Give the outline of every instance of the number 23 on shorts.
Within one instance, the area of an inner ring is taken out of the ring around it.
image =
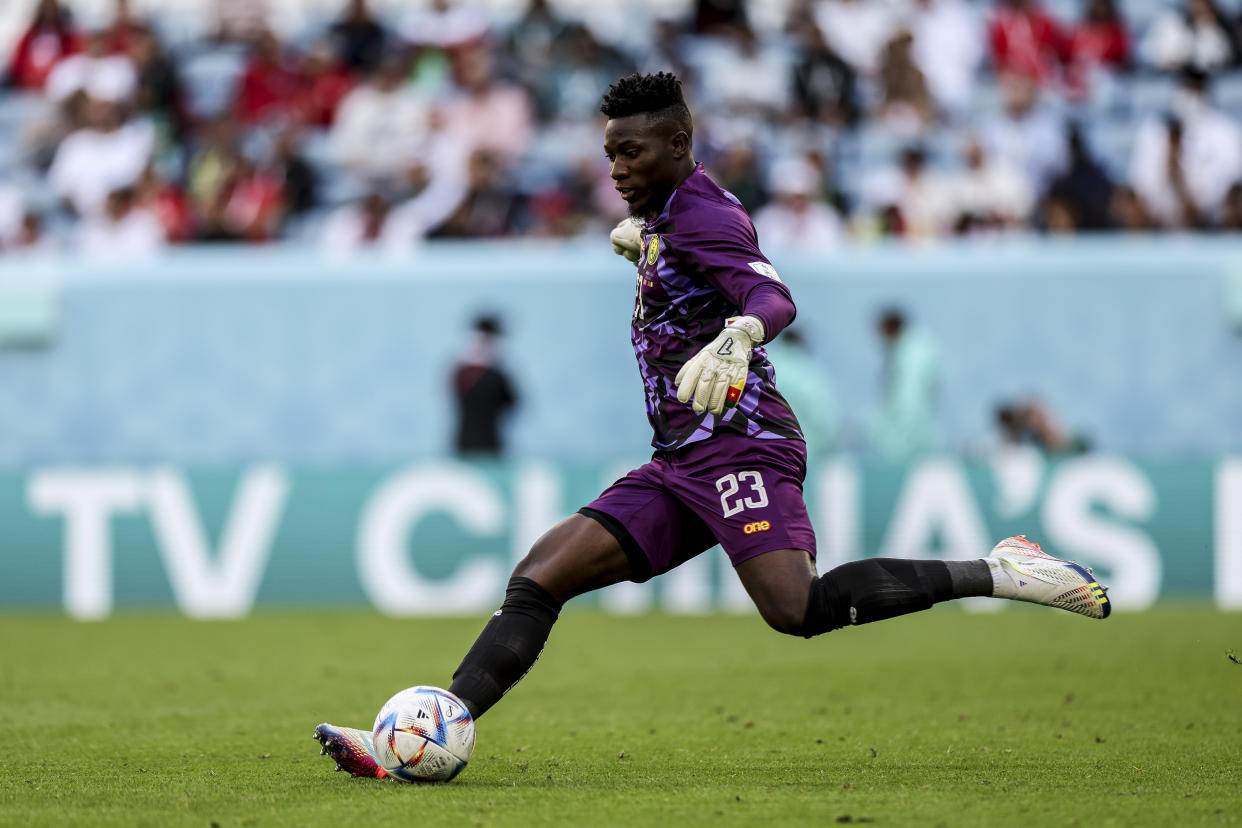
[[[759,509],[768,505],[768,498],[760,472],[748,470],[736,473],[730,473],[719,478],[715,483],[716,490],[720,493],[720,499],[723,515],[726,519],[746,509]]]

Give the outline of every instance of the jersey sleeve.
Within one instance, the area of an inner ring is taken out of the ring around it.
[[[673,243],[676,247],[675,253],[693,273],[718,291],[741,312],[750,312],[748,307],[756,290],[763,301],[758,303],[766,308],[773,305],[771,291],[778,291],[788,303],[788,319],[766,318],[761,308],[758,314],[769,330],[767,336],[770,341],[793,317],[793,302],[791,293],[781,280],[776,270],[759,249],[756,232],[749,219],[739,210],[720,209],[706,212],[695,217],[694,222],[680,225]]]

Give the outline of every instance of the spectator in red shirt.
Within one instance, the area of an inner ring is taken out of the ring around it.
[[[1070,36],[1070,63],[1067,73],[1067,82],[1071,96],[1078,98],[1085,97],[1088,91],[1092,75],[1100,71],[1116,73],[1128,70],[1130,55],[1130,41],[1128,32],[1117,12],[1114,0],[1090,0],[1082,20],[1077,23]]]
[[[277,120],[287,114],[298,85],[297,75],[286,63],[281,52],[281,44],[273,32],[264,30],[255,38],[250,56],[240,82],[234,108],[237,117],[244,125],[254,125]]]
[[[1055,20],[1041,9],[1033,0],[1007,0],[998,5],[989,27],[989,38],[993,65],[998,75],[1007,74],[1032,79],[1043,86],[1059,80],[1061,64],[1069,58],[1069,39]]]
[[[47,76],[57,61],[64,57],[81,51],[84,47],[84,38],[72,21],[69,12],[62,7],[57,0],[39,0],[32,21],[17,43],[7,69],[6,83],[17,88],[35,90],[42,89]]]
[[[304,54],[299,67],[299,85],[294,104],[301,124],[309,127],[324,128],[330,127],[334,121],[337,108],[344,97],[355,86],[356,81],[350,70],[338,61],[330,43],[316,44]]]

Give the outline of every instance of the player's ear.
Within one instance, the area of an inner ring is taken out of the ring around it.
[[[680,160],[690,151],[691,143],[689,135],[684,130],[679,130],[672,136],[670,141],[673,159]]]

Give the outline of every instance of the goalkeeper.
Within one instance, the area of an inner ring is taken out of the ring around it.
[[[566,600],[626,580],[641,582],[672,569],[720,543],[764,620],[779,632],[806,637],[930,608],[936,602],[967,596],[994,596],[1044,603],[1103,619],[1111,609],[1104,591],[1082,567],[1048,556],[1022,537],[1003,540],[988,557],[965,561],[874,559],[846,563],[819,577],[814,566],[815,538],[802,493],[807,451],[797,420],[779,391],[762,347],[792,321],[796,312],[788,289],[760,250],[753,225],[737,199],[714,183],[692,157],[692,121],[676,77],[663,73],[628,76],[613,84],[600,109],[609,118],[603,142],[614,182],[631,215],[612,232],[613,249],[636,265],[636,294],[630,330],[656,449],[650,461],[614,483],[600,497],[544,534],[515,569],[504,599],[453,676],[451,689],[477,719],[533,667]],[[316,735],[345,768],[359,775],[382,775],[366,760],[368,733],[321,724]]]

